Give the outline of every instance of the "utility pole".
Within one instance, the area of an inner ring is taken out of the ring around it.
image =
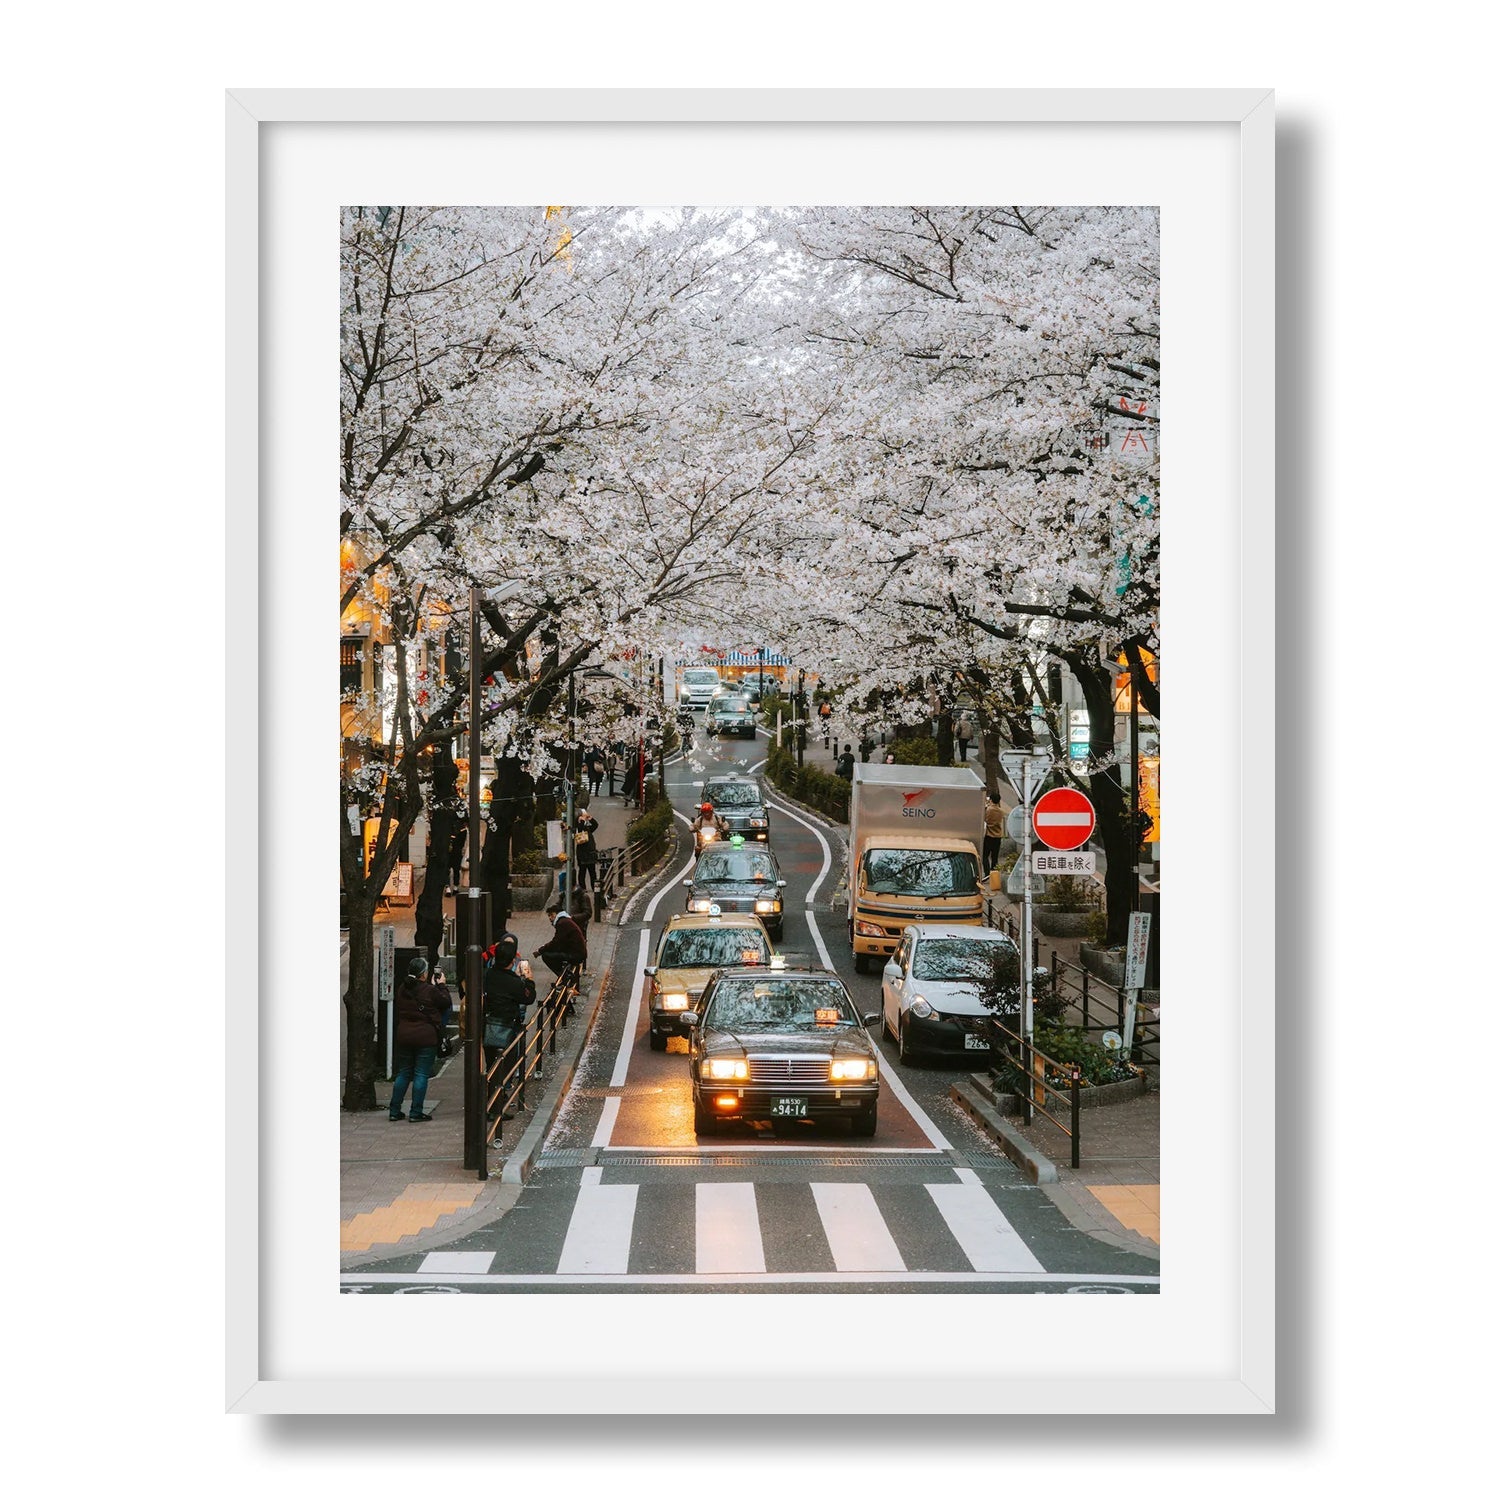
[[[573,916],[576,874],[575,833],[576,814],[575,807],[576,754],[575,743],[577,731],[576,720],[577,711],[575,674],[570,670],[568,685],[568,737],[565,761],[565,834],[564,838],[566,895],[564,908],[569,916]]]
[[[465,1132],[464,1169],[477,1170],[481,1181],[488,1177],[485,1147],[487,1116],[483,1053],[483,951],[489,936],[484,918],[486,892],[475,883],[480,867],[481,820],[480,803],[481,747],[481,644],[478,588],[470,586],[469,654],[468,805],[469,833],[469,859],[465,895],[468,904],[464,1007],[464,1106]]]

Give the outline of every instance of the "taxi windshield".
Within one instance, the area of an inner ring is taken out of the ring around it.
[[[719,700],[716,711],[720,713],[727,712],[743,712],[748,711],[749,707],[748,701],[742,697],[726,697]]]
[[[715,806],[751,806],[760,804],[761,798],[758,788],[751,783],[721,783],[708,786],[708,797]]]
[[[678,929],[665,934],[657,961],[660,968],[725,967],[742,964],[764,964],[770,960],[769,942],[761,929],[747,927],[706,927]]]
[[[775,868],[770,857],[765,851],[747,848],[736,849],[717,845],[708,849],[700,856],[693,876],[694,882],[773,882],[776,878]]]
[[[705,1012],[704,1025],[732,1031],[759,1029],[823,1031],[834,1027],[847,1027],[860,1025],[842,985],[836,981],[813,978],[758,979],[739,978],[721,979]]]

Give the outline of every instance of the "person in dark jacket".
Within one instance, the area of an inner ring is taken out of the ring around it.
[[[554,924],[552,936],[544,946],[536,950],[533,956],[539,959],[560,978],[572,967],[581,972],[587,966],[587,953],[586,942],[582,928],[558,903],[554,903],[546,912]]]
[[[524,960],[517,964],[517,945],[513,936],[506,936],[497,946],[494,960],[486,973],[484,983],[484,1038],[486,1075],[490,1081],[489,1093],[499,1090],[501,1119],[511,1119],[519,1079],[518,1058],[505,1056],[525,1023],[525,1008],[536,1001],[536,987],[528,964]]]
[[[577,813],[575,831],[575,859],[577,867],[577,881],[579,897],[591,884],[594,891],[598,890],[598,849],[595,834],[599,826],[598,820],[584,808]]]
[[[451,836],[446,860],[450,882],[444,894],[454,894],[463,885],[463,861],[468,832],[467,822],[459,822]]]
[[[425,958],[418,957],[411,960],[407,974],[395,994],[394,1064],[396,1069],[389,1108],[389,1119],[394,1122],[407,1118],[401,1107],[410,1085],[413,1122],[425,1122],[433,1118],[424,1112],[426,1090],[441,1037],[442,1006],[436,992],[426,978],[429,966]]]
[[[846,744],[837,759],[836,766],[836,774],[847,781],[852,781],[853,777],[854,759],[852,747]]]

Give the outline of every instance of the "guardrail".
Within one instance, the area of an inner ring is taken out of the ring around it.
[[[997,1019],[986,1018],[993,1053],[997,1054],[1017,1073],[1024,1124],[1032,1124],[1033,1113],[1039,1114],[1070,1139],[1070,1166],[1076,1170],[1081,1165],[1080,1096],[1080,1068],[1075,1064],[1063,1063],[1053,1059]],[[1048,1099],[1067,1100],[1070,1122],[1066,1126],[1044,1106]],[[999,1082],[1009,1082],[1004,1069],[991,1065],[990,1074]],[[1049,1080],[1050,1076],[1065,1081],[1066,1089],[1057,1086]]]
[[[508,1046],[490,1059],[487,1048],[484,1075],[486,1114],[485,1144],[487,1148],[501,1138],[505,1111],[525,1107],[526,1085],[541,1071],[544,1057],[555,1055],[557,1035],[574,1016],[578,984],[578,970],[571,968],[556,980],[535,1008],[536,1014],[528,1017]],[[481,1179],[488,1175],[487,1167],[480,1167]]]
[[[1049,950],[1047,963],[1044,967],[1039,937],[1033,934],[1031,960],[1033,969],[1045,967],[1049,970],[1051,991],[1063,1004],[1062,1020],[1089,1033],[1112,1031],[1124,1036],[1126,1013],[1125,992],[1084,968],[1060,957],[1055,948]],[[1139,1006],[1130,1061],[1159,1067],[1159,1023],[1141,1015],[1143,1008]],[[985,925],[1005,932],[1019,946],[1020,938],[1017,921],[1008,913],[997,915],[991,903],[985,902]]]

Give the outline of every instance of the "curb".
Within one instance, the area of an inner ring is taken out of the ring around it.
[[[503,1185],[523,1185],[529,1178],[560,1109],[561,1102],[574,1077],[583,1051],[602,1007],[604,993],[611,979],[619,928],[611,925],[603,964],[594,982],[590,997],[592,1004],[587,1016],[569,1038],[547,1085],[546,1091],[515,1149],[506,1155],[498,1176]]]
[[[1016,1132],[971,1086],[961,1082],[950,1085],[950,1096],[974,1121],[981,1131],[999,1145],[1006,1156],[1016,1164],[1033,1184],[1055,1184],[1060,1180],[1057,1167]]]

